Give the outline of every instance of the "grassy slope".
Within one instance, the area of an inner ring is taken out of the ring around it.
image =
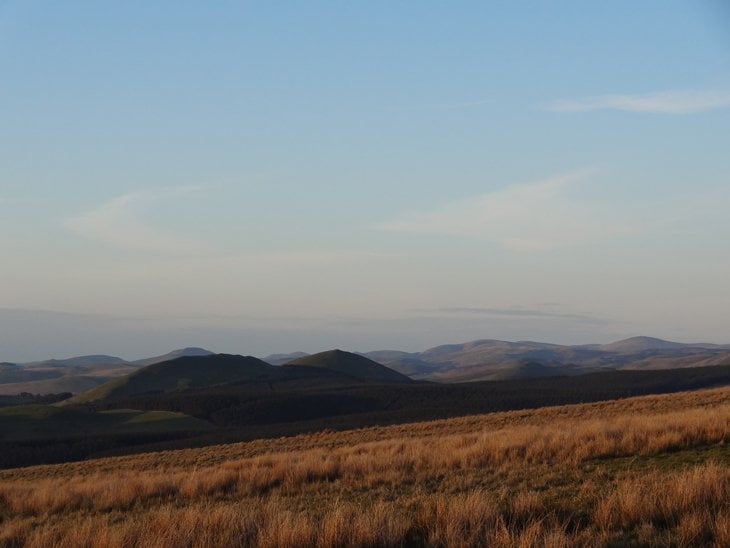
[[[38,546],[63,543],[115,546],[154,544],[158,546],[194,545],[325,545],[555,545],[726,545],[730,540],[730,412],[730,387],[686,393],[468,417],[424,423],[298,437],[0,472],[0,515],[3,525],[0,542]]]
[[[104,412],[94,412],[82,408],[64,407],[49,405],[20,405],[0,409],[0,441],[9,441],[57,438],[68,436],[136,432],[147,433],[207,430],[213,427],[205,421],[177,413],[162,411],[117,410]]]
[[[501,364],[499,368],[480,366],[468,366],[433,374],[429,379],[441,382],[466,382],[512,380],[529,379],[559,376],[566,376],[591,372],[587,370],[580,370],[566,366],[553,367],[534,362],[515,361],[517,362]]]
[[[107,378],[98,376],[65,376],[56,378],[17,383],[0,384],[0,395],[15,395],[25,392],[35,394],[55,394],[64,392],[79,393],[83,392],[98,386],[108,380]]]

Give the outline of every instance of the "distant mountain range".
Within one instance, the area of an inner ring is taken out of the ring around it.
[[[705,344],[701,343],[688,344],[672,342],[650,337],[634,337],[604,345],[561,345],[528,341],[513,342],[484,339],[465,343],[438,346],[419,353],[388,351],[369,352],[364,354],[395,370],[408,374],[411,378],[447,382],[462,382],[480,380],[497,380],[506,376],[515,375],[523,377],[579,374],[609,369],[665,369],[730,364],[730,345]]]
[[[395,350],[382,350],[362,353],[362,355],[415,379],[442,382],[462,382],[580,374],[610,369],[665,369],[730,364],[730,345],[720,345],[708,343],[678,343],[650,337],[639,336],[608,344],[562,345],[530,341],[512,342],[488,339],[437,346],[421,352],[406,352]]]
[[[184,356],[200,356],[214,354],[211,351],[197,347],[189,347],[178,349],[162,355],[133,361],[129,361],[118,357],[107,355],[86,355],[63,359],[55,359],[17,364],[27,367],[39,368],[44,367],[86,367],[114,365],[146,366]]]
[[[529,341],[514,342],[486,339],[457,344],[442,345],[419,352],[382,350],[357,354],[336,350],[310,355],[303,352],[270,355],[258,361],[265,366],[262,379],[283,385],[309,382],[305,378],[317,378],[318,382],[338,384],[344,375],[350,379],[385,382],[405,382],[411,379],[451,383],[577,375],[610,369],[631,369],[636,370],[669,369],[730,364],[730,346],[705,343],[684,344],[650,337],[634,337],[608,344],[562,345]],[[0,363],[0,394],[17,394],[24,392],[39,394],[68,392],[80,394],[115,379],[130,378],[137,382],[134,373],[154,364],[175,363],[180,358],[203,358],[215,355],[204,348],[188,347],[157,356],[134,361],[106,355],[93,355],[20,364]],[[197,386],[201,381],[191,378],[192,385]],[[306,368],[317,367],[316,375]],[[164,385],[159,388],[167,391],[171,386]],[[294,367],[301,368],[295,373],[289,370]],[[328,369],[326,376],[321,369]]]

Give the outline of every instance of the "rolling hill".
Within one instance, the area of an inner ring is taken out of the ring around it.
[[[112,401],[139,394],[161,392],[170,392],[196,388],[202,388],[222,384],[250,381],[265,377],[271,372],[272,366],[254,357],[222,354],[211,354],[199,356],[185,356],[147,366],[123,377],[119,377],[71,399],[67,403],[72,404],[99,401]]]
[[[215,353],[200,347],[186,347],[186,348],[174,350],[166,354],[144,359],[138,360],[131,362],[135,365],[142,366],[146,366],[168,361],[181,357],[192,356],[207,356]]]
[[[0,384],[0,395],[15,395],[25,393],[45,395],[65,393],[78,394],[98,386],[108,380],[108,377],[77,375],[69,375],[54,378],[14,383]]]
[[[145,366],[184,356],[200,356],[213,354],[209,351],[201,348],[192,347],[172,351],[163,355],[135,361],[128,361],[118,357],[106,355],[87,355],[61,359],[51,359],[20,364],[0,363],[0,395],[11,395],[26,392],[36,394],[44,394],[68,392],[77,394],[102,384],[112,379],[125,376]]]
[[[273,366],[255,357],[223,354],[214,354],[181,357],[147,366],[123,377],[119,377],[68,400],[67,404],[98,402],[107,403],[145,394],[189,392],[214,387],[249,393],[268,393],[274,391],[294,391],[363,384],[394,383],[412,382],[408,377],[361,356],[337,350],[300,358],[284,366]]]
[[[53,370],[39,370],[31,369],[9,363],[0,363],[0,384],[17,383],[29,382],[60,377],[64,374],[62,372]]]
[[[263,361],[275,366],[283,365],[293,360],[310,355],[304,352],[296,351],[298,352],[286,353],[282,353],[272,354],[267,356],[263,358]]]
[[[462,382],[494,379],[506,374],[515,378],[524,373],[524,378],[534,377],[538,369],[515,368],[515,364],[532,362],[546,367],[541,370],[549,376],[557,372],[568,375],[580,374],[605,369],[669,369],[730,364],[730,347],[723,345],[696,343],[689,344],[666,341],[650,337],[634,337],[604,345],[561,345],[529,341],[512,342],[486,339],[462,343],[437,346],[421,352],[375,351],[362,354],[416,379],[429,380],[441,382]]]
[[[696,345],[690,345],[644,336],[638,336],[599,346],[600,350],[607,352],[611,352],[625,354],[635,354],[650,351],[671,351],[684,349],[686,347]]]
[[[293,367],[306,366],[326,369],[347,375],[359,380],[373,382],[403,383],[412,382],[409,377],[372,360],[364,356],[336,349],[329,351],[323,352],[298,358],[287,363],[284,367],[289,368]]]
[[[547,365],[537,362],[525,360],[516,360],[512,362],[506,362],[497,368],[486,368],[482,366],[469,366],[445,371],[438,375],[439,380],[445,382],[461,382],[514,380],[561,376],[571,376],[590,373],[589,370],[567,365]]]
[[[41,361],[31,362],[22,364],[27,367],[68,367],[83,366],[106,365],[116,365],[128,363],[121,358],[107,355],[85,355],[62,359],[52,359]]]

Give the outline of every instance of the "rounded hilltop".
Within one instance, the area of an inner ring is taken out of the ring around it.
[[[346,374],[356,379],[381,382],[413,382],[410,378],[364,356],[337,349],[301,357],[290,361],[283,367],[292,367],[303,366],[323,368]]]

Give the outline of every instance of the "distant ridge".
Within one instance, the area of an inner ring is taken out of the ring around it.
[[[303,386],[320,387],[325,383],[342,385],[348,382],[404,382],[405,376],[418,381],[432,381],[449,383],[510,378],[532,378],[556,375],[575,375],[610,369],[650,370],[688,368],[730,364],[730,344],[680,343],[647,336],[638,336],[606,344],[563,345],[525,340],[512,342],[486,338],[462,343],[440,345],[420,352],[407,352],[396,350],[378,350],[354,354],[337,350],[309,356],[303,352],[268,355],[262,363],[272,364],[257,389],[280,390]],[[120,379],[144,367],[184,357],[202,357],[214,355],[210,350],[197,347],[186,347],[158,356],[132,361],[109,355],[99,354],[15,364],[4,363],[0,368],[0,395],[27,392],[38,394],[69,392],[76,394],[116,379]],[[295,372],[278,366],[289,364],[310,366]],[[353,362],[355,354],[372,361]]]
[[[23,364],[26,366],[41,366],[52,367],[65,366],[72,367],[98,365],[115,365],[128,363],[123,359],[115,356],[103,355],[85,355],[62,359],[51,359]]]
[[[600,346],[599,348],[604,351],[626,353],[635,353],[653,350],[678,350],[690,346],[697,347],[702,345],[689,345],[646,336],[637,336]]]
[[[443,382],[464,382],[478,380],[496,380],[500,378],[531,378],[542,376],[583,374],[606,369],[669,369],[730,364],[730,345],[703,343],[679,343],[646,336],[638,336],[603,345],[599,344],[563,345],[531,341],[505,341],[490,339],[483,339],[461,343],[440,345],[420,352],[378,351],[368,352],[364,355],[415,379]],[[518,363],[532,362],[545,367],[515,367]]]
[[[522,360],[516,360],[511,363],[507,362],[496,368],[480,366],[465,367],[444,372],[438,379],[444,382],[467,382],[488,381],[521,380],[547,377],[566,376],[574,376],[591,372],[591,370],[585,370],[569,365],[545,365],[538,362]],[[449,376],[450,374],[454,376],[454,381]]]
[[[167,361],[181,357],[192,356],[206,356],[214,354],[214,353],[206,349],[198,347],[187,347],[180,349],[174,350],[165,354],[135,361],[130,363],[142,366],[146,366]]]
[[[348,375],[354,378],[367,381],[396,382],[413,382],[409,377],[361,355],[335,349],[295,359],[287,363],[284,367],[308,366],[327,369]]]
[[[185,348],[177,349],[162,355],[131,361],[115,356],[101,354],[95,355],[84,355],[61,359],[54,358],[18,364],[27,367],[85,367],[101,365],[130,365],[145,366],[185,356],[201,356],[214,354],[205,348],[193,347],[187,347]]]
[[[297,351],[299,352],[272,354],[267,356],[262,360],[272,365],[278,366],[283,365],[291,361],[299,358],[308,356],[309,354],[305,352]]]

